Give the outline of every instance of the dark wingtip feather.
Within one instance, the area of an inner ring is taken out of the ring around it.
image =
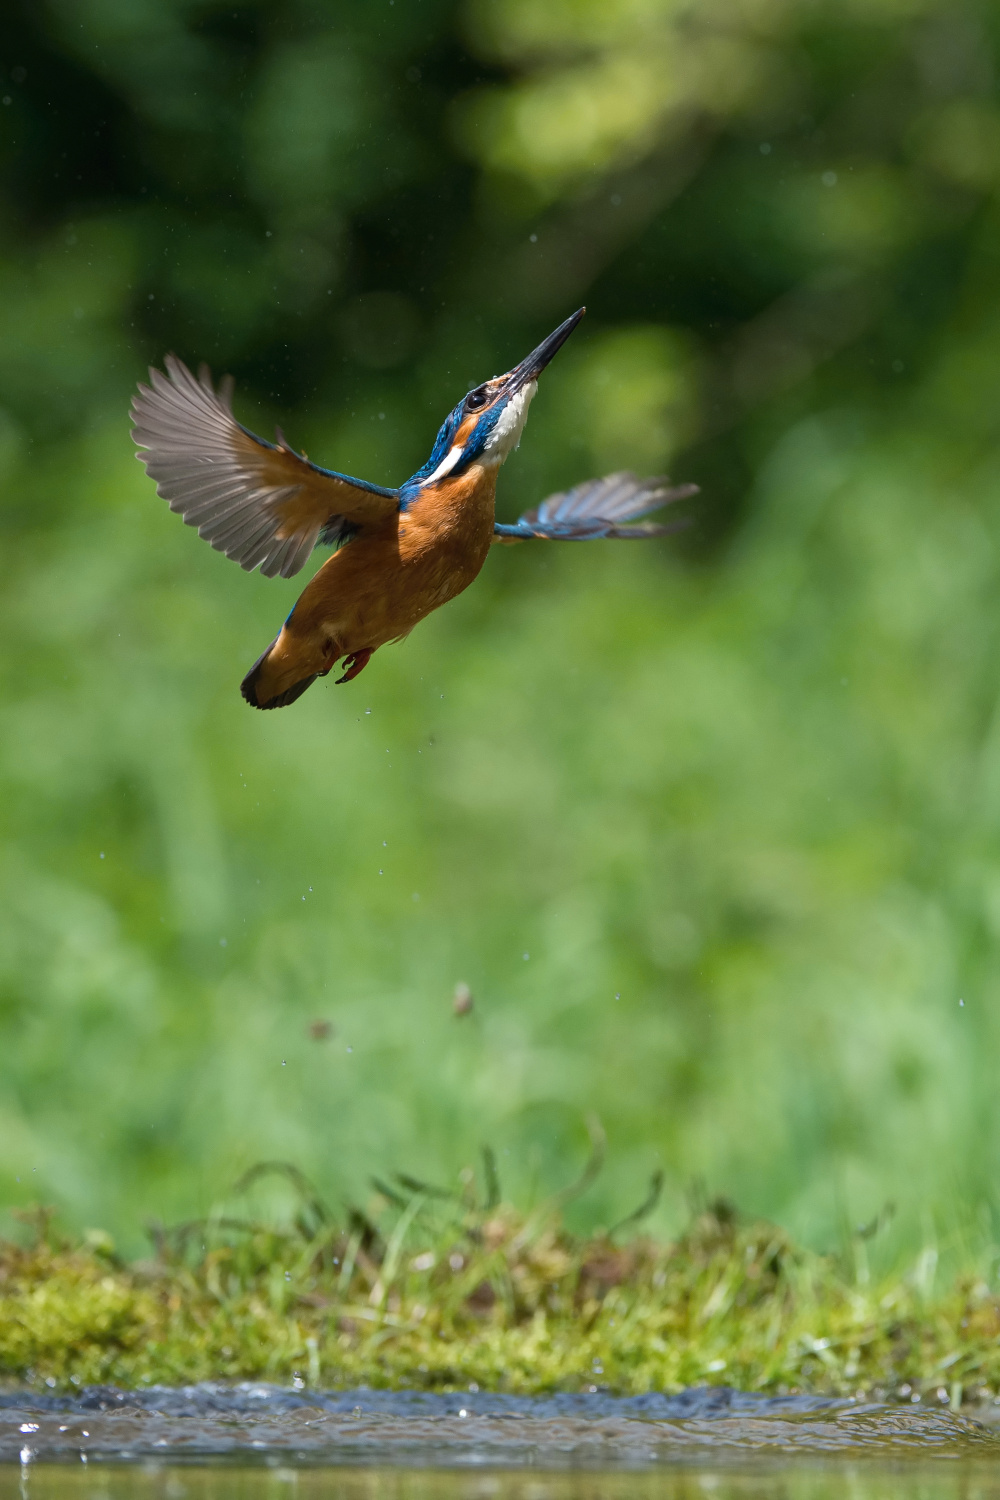
[[[612,527],[606,534],[607,539],[645,539],[674,534],[689,529],[693,523],[689,516],[669,523],[639,523]]]

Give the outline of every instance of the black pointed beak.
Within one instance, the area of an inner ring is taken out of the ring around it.
[[[565,342],[584,316],[586,309],[582,307],[567,319],[509,373],[505,394],[509,394],[531,381],[535,380],[552,359]]]

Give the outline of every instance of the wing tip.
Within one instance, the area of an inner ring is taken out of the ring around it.
[[[692,482],[671,486],[668,476],[637,477],[633,471],[622,470],[580,484],[551,496],[522,515],[516,524],[520,534],[546,540],[637,539],[669,534],[688,525],[686,520],[668,524],[624,525],[648,513],[685,500],[699,493],[699,486]],[[513,528],[500,534],[511,536]]]

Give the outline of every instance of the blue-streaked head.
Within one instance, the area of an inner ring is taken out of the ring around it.
[[[426,463],[402,488],[413,496],[427,485],[459,472],[473,462],[500,465],[518,444],[527,418],[528,408],[537,388],[537,378],[583,317],[585,309],[581,308],[564,322],[512,370],[473,389],[456,405],[439,430],[432,453]]]

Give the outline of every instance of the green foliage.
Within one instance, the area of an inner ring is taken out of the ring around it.
[[[0,470],[4,569],[0,782],[0,1199],[55,1202],[71,1224],[107,1223],[132,1254],[135,1223],[208,1213],[223,1185],[260,1158],[295,1159],[331,1198],[353,1198],[381,1160],[451,1182],[478,1141],[494,1145],[507,1192],[530,1204],[554,1189],[583,1149],[586,1112],[604,1120],[612,1169],[569,1209],[572,1231],[592,1233],[625,1214],[658,1161],[666,1174],[657,1232],[677,1231],[692,1177],[826,1250],[893,1200],[899,1209],[877,1252],[887,1261],[927,1243],[968,1264],[996,1238],[1000,771],[996,603],[998,592],[997,14],[974,0],[768,0],[443,3],[45,0],[10,24],[0,106]],[[663,547],[499,548],[476,587],[344,689],[322,684],[286,714],[251,715],[236,685],[291,605],[296,586],[243,575],[170,517],[130,455],[124,409],[136,378],[167,349],[236,374],[239,417],[264,432],[275,419],[318,460],[395,483],[426,458],[436,425],[463,388],[509,365],[584,299],[589,316],[543,381],[522,448],[500,481],[504,515],[593,471],[631,464],[704,485],[688,538]],[[114,1287],[164,1316],[158,1293],[133,1272],[107,1272]],[[518,1322],[481,1333],[514,1361]],[[456,1018],[450,995],[465,980],[476,1001]],[[731,1352],[748,1382],[772,1376]]]

